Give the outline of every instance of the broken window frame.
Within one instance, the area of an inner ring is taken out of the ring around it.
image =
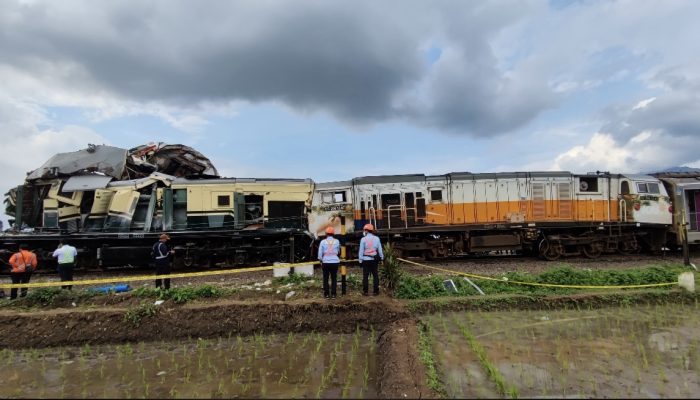
[[[338,191],[333,193],[333,202],[336,203],[347,203],[346,192],[344,191]],[[340,198],[338,197],[339,195],[340,197]]]

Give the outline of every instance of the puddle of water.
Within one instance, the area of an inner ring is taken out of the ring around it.
[[[490,361],[500,371],[506,383],[516,387],[520,397],[561,398],[601,397],[626,398],[653,397],[697,397],[700,390],[700,305],[675,305],[642,306],[584,311],[532,311],[436,314],[423,319],[431,325],[435,337],[434,350],[438,360],[443,382],[449,397],[501,397],[494,384],[464,338],[460,325],[469,331],[484,349]]]
[[[264,335],[242,338],[145,343],[88,347],[71,347],[16,351],[6,349],[0,352],[0,397],[51,398],[211,398],[249,397],[278,398],[320,397],[347,398],[377,397],[375,341],[369,332],[358,332],[349,335],[322,334]]]

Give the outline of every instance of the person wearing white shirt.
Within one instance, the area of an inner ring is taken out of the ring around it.
[[[77,249],[64,241],[60,241],[58,248],[54,251],[52,256],[58,259],[58,270],[61,282],[68,281],[73,281],[73,272],[77,255]],[[65,285],[61,288],[72,290],[72,285]]]

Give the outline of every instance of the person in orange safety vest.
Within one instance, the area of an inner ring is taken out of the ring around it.
[[[379,286],[378,265],[380,261],[383,261],[384,257],[381,243],[379,238],[373,234],[374,228],[373,224],[366,224],[363,228],[363,233],[364,237],[360,240],[359,258],[363,271],[363,295],[368,296],[369,276],[372,273],[373,281],[373,293],[375,296],[379,294]]]
[[[323,280],[323,290],[324,298],[336,298],[337,282],[337,274],[340,263],[339,255],[340,253],[340,244],[338,240],[334,238],[335,231],[333,227],[328,227],[326,230],[326,238],[322,240],[319,246],[318,257],[322,264]],[[329,291],[329,276],[330,278],[330,294]]]
[[[35,254],[28,250],[28,246],[25,244],[20,244],[19,251],[11,256],[9,261],[11,266],[11,279],[13,284],[29,283],[32,272],[37,268],[37,259]],[[17,299],[17,288],[11,288],[10,299]],[[20,297],[26,297],[28,290],[28,288],[22,288]]]

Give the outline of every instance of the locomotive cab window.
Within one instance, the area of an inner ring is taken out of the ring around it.
[[[442,201],[442,190],[430,190],[430,197],[431,201],[435,202],[439,202]]]
[[[637,192],[641,194],[641,193],[658,194],[660,193],[658,184],[656,183],[646,183],[638,182],[637,185]]]
[[[336,192],[333,194],[335,203],[343,203],[347,202],[346,197],[346,192],[342,191],[340,192]]]
[[[580,177],[579,187],[579,191],[589,193],[593,192],[594,193],[599,192],[598,187],[598,177]]]

